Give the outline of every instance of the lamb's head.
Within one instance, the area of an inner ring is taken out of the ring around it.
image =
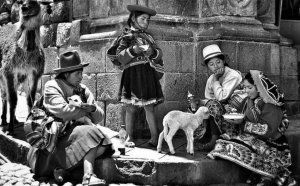
[[[68,97],[69,105],[72,106],[76,107],[80,107],[82,103],[82,101],[80,97],[81,96],[76,95],[72,95],[74,96]]]
[[[200,106],[202,107],[199,107],[196,113],[195,114],[195,115],[199,115],[202,116],[202,119],[208,119],[210,117],[210,113],[208,108],[204,106]]]

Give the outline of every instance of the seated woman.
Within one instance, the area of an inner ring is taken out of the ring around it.
[[[89,125],[75,121],[83,116],[87,116],[93,123],[97,124],[103,119],[104,113],[102,109],[97,104],[91,92],[85,85],[81,84],[83,68],[89,64],[88,63],[82,64],[79,55],[76,51],[72,51],[61,54],[59,60],[60,68],[54,70],[57,74],[56,78],[47,82],[44,89],[44,100],[43,104],[47,111],[59,120],[63,120],[62,124],[64,129],[59,136],[55,145],[56,147],[53,152],[49,152],[46,150],[37,149],[32,147],[29,152],[28,159],[29,164],[37,177],[52,177],[56,170],[65,170],[65,172],[70,172],[75,169],[83,169],[83,174],[82,185],[96,185],[105,184],[105,180],[97,178],[94,172],[94,167],[95,158],[101,156],[111,156],[114,152],[110,139],[95,125]],[[81,107],[75,107],[68,104],[67,98],[75,94],[80,96],[83,102]]]
[[[296,183],[290,176],[290,172],[288,169],[291,164],[291,156],[287,140],[284,134],[288,126],[288,121],[286,117],[283,100],[283,95],[279,93],[277,86],[266,77],[264,76],[262,72],[255,70],[250,70],[250,72],[246,74],[244,81],[243,80],[245,90],[248,96],[244,103],[244,107],[242,113],[244,113],[244,119],[238,120],[226,120],[233,125],[239,125],[241,132],[237,135],[229,135],[226,133],[220,136],[220,139],[218,139],[214,148],[208,155],[209,157],[214,158],[219,157],[233,162],[248,169],[262,178],[261,180],[256,180],[257,182],[261,181],[260,185],[292,185]],[[252,182],[255,180],[250,178],[247,182]],[[253,179],[258,176],[252,176]]]
[[[222,122],[219,117],[226,111],[222,105],[228,103],[229,98],[231,97],[233,93],[239,86],[242,80],[242,76],[239,72],[228,67],[228,56],[222,53],[218,45],[212,44],[213,45],[206,46],[203,50],[204,64],[209,70],[212,74],[208,79],[206,84],[205,91],[206,107],[207,105],[210,109],[212,117],[207,121],[206,126],[206,132],[202,138],[202,136],[195,136],[195,140],[199,144],[195,147],[199,150],[211,150],[214,146],[217,139],[220,134],[224,132]],[[196,135],[198,134],[196,129]]]

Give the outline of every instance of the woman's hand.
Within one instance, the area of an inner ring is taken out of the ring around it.
[[[85,111],[90,113],[91,112],[95,112],[96,110],[96,106],[94,104],[82,103],[80,108],[84,110],[85,110]]]
[[[144,51],[145,55],[149,57],[150,56],[153,54],[153,50],[152,47],[149,47],[148,49]]]
[[[137,54],[139,54],[143,52],[143,49],[138,45],[134,45],[133,47],[133,51]]]
[[[213,81],[219,81],[219,78],[224,74],[225,68],[223,67],[218,69],[217,69],[214,74],[213,79]]]

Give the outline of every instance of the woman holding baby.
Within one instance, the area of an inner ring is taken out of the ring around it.
[[[102,156],[111,156],[114,152],[111,142],[107,135],[94,125],[89,125],[76,121],[78,119],[82,117],[87,117],[95,124],[99,123],[103,118],[104,112],[97,104],[91,91],[86,86],[81,83],[83,77],[82,75],[84,67],[88,66],[88,63],[81,63],[79,55],[77,51],[71,51],[60,54],[59,63],[60,67],[54,70],[56,74],[55,79],[49,81],[45,84],[44,93],[44,100],[43,104],[47,111],[55,117],[63,121],[61,127],[63,130],[57,140],[56,147],[52,153],[45,150],[31,148],[28,157],[29,163],[37,176],[44,177],[51,177],[59,172],[63,175],[63,172],[71,172],[77,168],[83,170],[82,184],[84,185],[105,184],[105,180],[99,179],[94,173],[94,166],[95,158]],[[75,107],[68,104],[68,98],[74,95],[79,95],[83,103],[82,103],[80,107]]]
[[[257,70],[251,70],[246,75],[243,82],[245,91],[247,93],[247,97],[242,105],[243,105],[242,113],[244,114],[244,118],[238,119],[239,120],[226,119],[230,124],[239,126],[241,132],[236,135],[226,133],[221,135],[214,148],[208,155],[210,158],[214,159],[217,157],[231,161],[251,171],[252,173],[247,181],[248,184],[267,185],[276,185],[280,186],[287,185],[291,186],[296,184],[295,180],[290,177],[289,167],[291,164],[291,155],[288,143],[284,134],[288,127],[288,122],[284,103],[283,94],[280,93],[277,86],[261,72]]]

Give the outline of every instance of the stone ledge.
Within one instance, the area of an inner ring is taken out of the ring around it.
[[[95,168],[96,174],[100,177],[105,179],[110,183],[130,183],[146,185],[182,184],[193,185],[238,185],[245,181],[246,176],[249,172],[242,168],[232,163],[222,160],[212,160],[207,157],[205,152],[196,151],[194,156],[187,155],[186,150],[186,138],[181,136],[181,138],[174,138],[173,143],[176,151],[176,155],[169,155],[164,151],[168,151],[166,143],[163,143],[163,153],[158,153],[155,148],[147,147],[147,140],[136,140],[136,148],[126,148],[126,155],[116,158],[97,159]],[[5,145],[0,145],[0,152],[13,162],[26,164],[26,158],[29,147],[29,144],[21,140],[18,140],[7,135],[0,131],[0,143]],[[291,146],[293,162],[292,170],[296,178],[300,178],[299,156],[300,132],[300,128],[299,124],[300,117],[291,118],[290,128],[286,133]],[[120,140],[116,137],[117,133],[113,131],[110,136],[116,148],[121,146]]]

